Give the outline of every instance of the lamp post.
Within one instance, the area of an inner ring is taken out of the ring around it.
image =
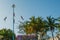
[[[13,34],[14,32],[14,27],[15,21],[14,16],[15,18],[14,7],[15,9],[15,4],[12,5],[13,11]],[[13,40],[16,40],[14,38],[14,34],[13,35]]]

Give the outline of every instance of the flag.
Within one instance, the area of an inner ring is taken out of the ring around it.
[[[15,16],[15,13],[13,13],[13,16]]]
[[[6,18],[5,16],[4,21],[6,21],[7,17]]]
[[[14,20],[15,14],[14,12],[13,15],[13,23],[15,23],[15,18]]]
[[[21,19],[24,20],[24,19],[21,15]]]
[[[13,23],[15,23],[15,19],[13,19]]]

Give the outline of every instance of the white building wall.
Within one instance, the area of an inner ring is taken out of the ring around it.
[[[56,38],[55,36],[54,40],[58,40],[57,36]],[[51,40],[53,40],[53,38],[48,39]]]

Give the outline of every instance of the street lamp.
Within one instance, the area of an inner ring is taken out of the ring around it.
[[[14,12],[15,4],[12,5],[13,11],[13,33],[14,33],[14,29],[15,19],[14,20],[15,14]],[[14,40],[14,34],[13,35],[13,40]]]

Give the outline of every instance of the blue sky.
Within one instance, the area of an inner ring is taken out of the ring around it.
[[[18,20],[19,21],[21,21],[23,20],[19,17],[22,16],[23,16],[25,20],[27,20],[32,16],[39,17],[37,16],[42,16],[44,18],[47,16],[59,17],[60,15],[60,0],[0,0],[0,29],[4,28],[8,28],[7,29],[9,28],[12,29],[13,28],[12,25],[12,4],[15,4],[16,5],[15,10],[15,22],[16,20],[15,25],[15,32],[18,36],[18,33],[17,30],[18,32],[17,28],[19,24]],[[2,19],[5,19],[3,18],[7,16],[7,18],[6,22]]]

